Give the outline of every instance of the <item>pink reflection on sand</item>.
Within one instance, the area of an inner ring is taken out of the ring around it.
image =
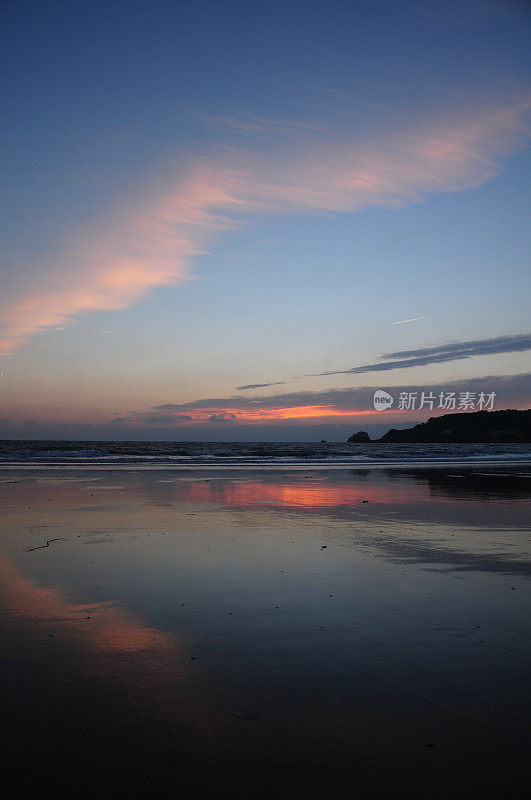
[[[141,702],[155,713],[173,718],[183,716],[198,727],[212,729],[222,724],[222,718],[207,708],[197,693],[197,688],[190,688],[188,681],[190,672],[189,661],[175,636],[147,625],[111,601],[92,603],[79,603],[57,588],[41,586],[26,576],[6,558],[0,558],[1,593],[4,612],[16,618],[35,622],[41,626],[52,626],[58,637],[80,652],[75,665],[92,676],[98,675],[123,687],[135,703]]]
[[[26,577],[5,558],[0,558],[0,573],[2,577],[2,590],[10,610],[18,615],[43,622],[55,622],[81,633],[85,639],[90,640],[92,646],[100,650],[134,653],[172,649],[176,655],[179,649],[176,640],[169,634],[143,624],[111,601],[105,601],[92,604],[76,602],[56,588],[42,587]],[[89,614],[91,625],[84,624]]]
[[[292,508],[308,509],[319,509],[361,505],[365,502],[389,504],[406,503],[410,498],[403,493],[395,492],[388,486],[350,484],[344,485],[287,480],[284,482],[266,483],[258,481],[225,482],[205,482],[200,481],[188,483],[187,495],[190,500],[197,503],[206,502],[220,502],[229,507],[257,507],[267,505],[279,505]]]

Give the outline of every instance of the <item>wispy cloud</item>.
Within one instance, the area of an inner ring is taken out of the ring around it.
[[[339,375],[343,374],[360,374],[410,368],[470,358],[475,356],[490,355],[513,352],[522,352],[531,349],[531,334],[516,334],[518,335],[496,337],[487,339],[450,343],[433,347],[400,351],[385,354],[381,357],[386,360],[374,363],[341,370],[334,370],[317,373],[311,377]]]
[[[273,381],[275,382],[264,383],[248,384],[235,387],[235,390],[240,391],[249,390],[253,390],[259,388],[263,388],[272,386],[283,385],[285,384],[285,381]]]
[[[524,352],[531,349],[531,333],[525,333],[484,339],[445,343],[437,346],[399,351],[383,354],[378,362],[343,369],[331,370],[303,375],[293,376],[290,380],[295,380],[311,377],[323,377],[350,374],[359,374],[397,370],[426,366],[433,364],[465,359],[476,356],[491,355],[514,352]],[[287,384],[288,380],[251,384],[235,387],[239,391]]]
[[[126,204],[127,208],[75,238],[74,243],[59,250],[47,264],[34,265],[31,282],[3,294],[0,300],[0,356],[19,348],[29,336],[45,329],[62,326],[88,311],[122,309],[144,298],[153,288],[188,281],[193,258],[204,252],[214,236],[249,221],[249,215],[294,213],[353,212],[373,207],[396,208],[425,200],[432,193],[460,191],[481,184],[499,173],[502,156],[512,151],[525,129],[524,118],[531,105],[530,97],[505,106],[452,114],[409,130],[401,130],[381,138],[361,142],[324,140],[318,133],[291,140],[289,151],[272,154],[223,150],[213,156],[191,160],[186,170],[181,169],[178,177],[165,176]]]
[[[395,359],[427,356],[444,354],[452,355],[456,358],[465,358],[477,355],[493,354],[509,352],[518,352],[525,351],[531,348],[531,333],[515,334],[483,339],[447,343],[432,347],[409,350],[397,351],[383,355],[383,358]]]
[[[209,124],[220,125],[246,132],[261,132],[279,134],[300,134],[301,131],[323,131],[323,126],[291,120],[276,120],[260,117],[252,114],[244,113],[233,116],[219,116],[206,114],[193,108],[192,112],[196,117]]]

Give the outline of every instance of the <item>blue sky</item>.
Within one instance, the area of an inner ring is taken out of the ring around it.
[[[438,347],[450,342],[475,342],[467,357],[391,369],[377,375],[389,387],[485,386],[488,377],[499,408],[529,405],[529,350],[522,343],[529,332],[529,114],[531,107],[529,56],[530,7],[526,2],[475,0],[420,2],[115,2],[93,4],[5,2],[1,55],[4,76],[2,268],[0,308],[0,434],[6,437],[143,438],[342,438],[351,427],[375,430],[412,421],[395,413],[370,415],[370,401],[358,390],[379,387],[374,374],[346,371],[383,360],[388,353]],[[337,404],[335,390],[352,389],[351,405]],[[248,384],[273,384],[256,390],[235,390]],[[249,414],[249,397],[260,414]]]

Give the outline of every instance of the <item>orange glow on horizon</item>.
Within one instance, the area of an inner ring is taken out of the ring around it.
[[[332,405],[308,405],[306,406],[298,406],[275,408],[242,409],[234,408],[210,409],[198,409],[195,416],[188,422],[179,424],[191,425],[210,422],[212,417],[218,415],[224,415],[228,421],[245,423],[277,421],[286,420],[306,420],[332,418],[350,418],[354,422],[357,417],[367,416],[375,419],[382,419],[392,414],[397,414],[396,409],[387,409],[380,411],[372,409],[339,409]],[[397,413],[400,419],[406,419],[416,412],[401,411]],[[187,414],[186,409],[182,409],[181,414]]]
[[[235,411],[238,419],[248,421],[269,419],[270,420],[311,418],[330,417],[348,417],[360,415],[373,414],[375,411],[361,411],[353,409],[346,410],[338,409],[331,405],[308,405],[306,406],[298,406],[278,408],[269,408],[252,411]]]
[[[354,409],[344,410],[338,409],[330,405],[310,405],[306,406],[299,406],[275,409],[270,409],[265,412],[271,419],[311,418],[333,416],[350,416],[362,414],[369,414],[374,412],[368,411],[358,411]]]
[[[387,425],[393,422],[401,422],[418,417],[419,409],[406,410],[388,409],[376,411],[375,409],[340,409],[333,405],[316,404],[312,405],[277,407],[272,408],[264,407],[247,408],[229,407],[197,407],[190,409],[185,405],[176,407],[164,422],[169,426],[182,427],[201,426],[221,422],[240,424],[279,422],[291,420],[307,421],[318,420],[324,421],[328,420],[332,421],[340,419],[355,426],[358,417],[369,417],[368,422],[384,421]],[[132,426],[150,424],[145,414],[130,413],[129,417],[125,411],[125,417],[123,421]],[[157,414],[153,412],[153,423],[157,424]],[[426,413],[433,414],[429,409],[425,409]],[[265,397],[263,403],[268,402]]]
[[[370,416],[379,417],[385,414],[393,413],[393,409],[388,409],[384,411],[349,409],[339,409],[332,405],[308,405],[277,408],[263,408],[251,409],[225,408],[217,409],[213,408],[196,410],[196,415],[188,422],[179,424],[191,425],[211,421],[211,417],[222,414],[228,420],[247,423],[295,419],[342,418],[355,418],[359,416]],[[177,416],[188,413],[184,407]]]

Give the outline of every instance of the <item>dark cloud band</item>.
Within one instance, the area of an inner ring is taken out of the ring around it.
[[[350,368],[343,370],[331,370],[314,374],[310,377],[327,376],[345,374],[360,374],[409,368],[464,359],[482,355],[491,355],[512,352],[521,352],[531,349],[531,334],[519,334],[511,336],[503,336],[487,339],[444,344],[434,347],[400,351],[382,355],[383,361],[379,362]]]

